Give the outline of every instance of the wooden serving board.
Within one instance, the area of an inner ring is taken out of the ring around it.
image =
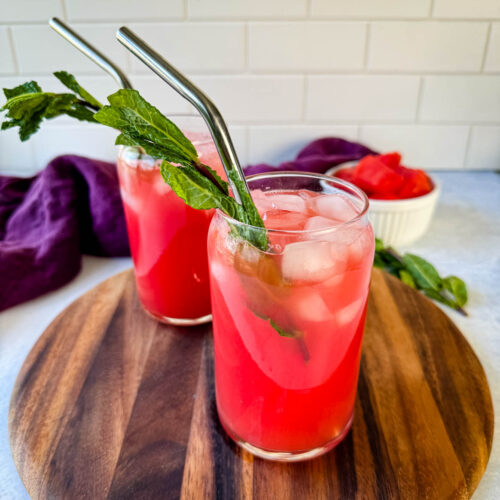
[[[274,463],[258,459],[237,447],[224,433],[217,419],[214,397],[211,327],[179,328],[159,324],[142,312],[137,298],[132,270],[118,274],[91,290],[63,311],[40,337],[22,367],[12,395],[9,418],[10,441],[14,460],[29,494],[36,499],[213,499],[275,499],[388,498],[421,499],[470,498],[486,467],[492,443],[494,413],[485,373],[470,346],[448,317],[423,296],[388,275],[374,269],[364,342],[355,418],[352,430],[337,448],[313,461],[291,464]]]

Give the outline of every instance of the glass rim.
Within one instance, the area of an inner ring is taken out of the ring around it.
[[[332,225],[325,228],[303,230],[268,229],[239,221],[226,214],[217,207],[216,213],[221,216],[228,222],[234,225],[247,228],[258,231],[264,231],[276,234],[276,233],[293,235],[302,234],[327,234],[342,227],[346,227],[358,221],[367,213],[369,206],[369,200],[365,193],[358,187],[346,181],[323,174],[301,171],[276,171],[272,172],[267,172],[256,174],[246,177],[246,181],[262,180],[271,177],[305,177],[331,183],[342,186],[352,193],[356,194],[363,203],[361,210],[356,216],[346,221],[336,223],[332,219]]]

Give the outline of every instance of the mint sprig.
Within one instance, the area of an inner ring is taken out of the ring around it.
[[[235,174],[235,169],[229,172],[230,179],[241,200],[241,204],[230,196],[228,183],[222,180],[214,170],[200,162],[195,147],[176,125],[142,97],[138,91],[129,89],[122,89],[109,96],[107,105],[103,105],[77,82],[75,76],[63,71],[53,73],[72,93],[54,93],[44,92],[36,82],[31,81],[13,89],[3,89],[7,100],[1,111],[7,111],[7,120],[2,125],[2,129],[18,126],[21,140],[25,141],[38,130],[42,121],[65,114],[80,120],[100,123],[121,132],[116,141],[117,145],[138,146],[155,159],[162,159],[162,175],[174,192],[190,206],[197,209],[206,209],[217,208],[238,221],[264,229],[261,231],[234,223],[232,231],[261,250],[267,250],[268,241],[263,222],[251,197],[248,193],[244,184]]]
[[[403,255],[399,255],[392,247],[386,247],[380,239],[376,239],[376,245],[374,261],[374,266],[385,270],[413,288],[422,291],[427,297],[444,304],[467,317],[467,312],[462,308],[466,303],[468,298],[466,285],[461,279],[455,276],[441,277],[437,270],[431,263],[416,255],[407,253]]]
[[[14,127],[19,127],[19,134],[21,141],[27,141],[39,128],[44,119],[51,119],[61,115],[67,115],[82,121],[94,122],[94,113],[100,106],[99,102],[80,86],[78,84],[78,94],[43,92],[40,86],[34,81],[30,81],[11,89],[3,89],[7,101],[0,111],[6,111],[7,120],[2,123],[1,129],[5,130]],[[59,72],[58,78],[66,84],[74,86],[67,73]]]

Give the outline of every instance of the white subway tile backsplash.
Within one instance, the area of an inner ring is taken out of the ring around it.
[[[169,0],[165,1],[151,0],[70,0],[65,0],[68,19],[70,21],[115,21],[119,20],[128,21],[148,20],[155,21],[166,19],[180,19],[184,16],[183,0]]]
[[[195,83],[210,97],[220,109],[222,113],[229,121],[242,123],[255,122],[291,122],[300,120],[303,106],[303,77],[297,76],[200,76],[194,78]]]
[[[264,23],[251,23],[249,27],[249,59],[250,69],[260,72],[293,71],[313,71],[357,70],[362,69],[364,61],[366,27],[366,23],[320,22],[295,22],[279,23],[268,22]]]
[[[131,82],[134,87],[139,90],[142,96],[165,114],[174,113],[187,113],[191,110],[189,103],[172,89],[162,80],[154,74],[150,73],[150,75],[131,75]]]
[[[427,76],[424,80],[420,113],[420,119],[424,121],[463,122],[475,123],[482,122],[494,122],[499,120],[500,114],[500,76],[487,76],[481,75],[467,76],[462,75],[458,76]]]
[[[196,23],[176,24],[172,23],[152,24],[143,24],[131,25],[132,29],[157,51],[176,67],[183,71],[202,72],[240,72],[244,69],[245,61],[245,29],[243,23]],[[132,60],[132,68],[134,72],[151,73],[149,69],[133,55]]]
[[[20,72],[31,74],[44,74],[63,69],[70,72],[95,73],[102,74],[102,70],[94,63],[56,33],[47,25],[18,25],[11,28]],[[78,25],[74,24],[74,29],[122,68],[126,70],[127,52],[116,40],[115,33],[120,25],[102,25],[92,24]]]
[[[0,172],[5,175],[24,176],[34,173],[36,166],[34,155],[33,143],[31,141],[21,142],[18,136],[18,128],[13,128],[5,131],[0,131]]]
[[[484,52],[488,27],[487,23],[475,22],[375,22],[371,24],[371,34],[368,65],[369,70],[396,71],[436,71],[440,72],[473,71],[480,70]]]
[[[229,127],[229,131],[241,165],[242,167],[245,166],[248,161],[248,132],[246,126],[233,125]]]
[[[311,14],[315,17],[321,17],[325,16],[353,18],[416,18],[427,17],[429,13],[431,0],[311,0]]]
[[[265,161],[276,163],[290,159],[310,140],[328,134],[363,140],[378,149],[400,149],[411,164],[431,168],[498,168],[500,157],[497,138],[500,127],[500,0],[141,0],[0,0],[0,87],[12,88],[27,80],[37,80],[44,90],[61,92],[67,90],[49,73],[63,69],[75,74],[79,82],[102,102],[119,87],[114,80],[49,28],[46,21],[54,15],[64,19],[128,73],[135,89],[167,115],[197,111],[116,41],[116,31],[124,22],[182,71],[187,73],[217,103],[228,122],[242,163]],[[0,173],[15,168],[24,174],[42,166],[51,155],[73,151],[96,156],[114,157],[114,133],[64,116],[44,124],[34,140],[21,145],[14,130],[0,132]]]
[[[8,28],[0,26],[0,74],[10,74],[15,73],[16,70],[15,65],[13,53],[10,44],[8,33]]]
[[[440,126],[418,125],[404,125],[368,126],[360,127],[360,141],[377,151],[382,152],[398,151],[402,154],[403,164],[408,166],[429,169],[459,169],[463,167],[466,150],[468,132],[469,126]]]
[[[500,18],[500,0],[434,0],[433,12],[433,16],[440,18],[462,18],[466,19],[489,18]]]
[[[300,150],[313,140],[325,137],[340,137],[349,140],[357,140],[358,130],[358,126],[344,125],[326,125],[322,126],[292,125],[282,125],[280,126],[250,126],[249,131],[249,163],[254,164],[264,162],[272,164],[277,164],[294,159]]]
[[[24,23],[33,22],[47,22],[50,17],[63,17],[62,0],[0,0],[0,23],[15,23],[20,22]]]
[[[492,23],[489,42],[488,45],[488,50],[486,55],[484,71],[488,72],[496,72],[500,71],[500,23]]]
[[[306,102],[306,119],[312,121],[378,121],[382,122],[395,121],[413,121],[416,113],[419,83],[419,77],[413,76],[380,76],[357,75],[353,76],[308,76]]]
[[[500,126],[473,126],[472,128],[470,141],[465,168],[478,169],[500,169]]]
[[[217,19],[251,19],[274,18],[287,18],[304,17],[307,13],[307,6],[308,0],[186,0],[188,17],[196,18]]]
[[[117,135],[117,131],[100,125],[94,125],[87,123],[78,124],[72,123],[72,124],[53,122],[55,123],[43,127],[32,139],[35,161],[38,168],[42,168],[55,157],[62,154],[75,154],[113,162],[116,160],[117,148],[114,144]]]

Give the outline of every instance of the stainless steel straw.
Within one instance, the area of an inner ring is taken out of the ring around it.
[[[103,69],[123,88],[132,88],[132,85],[123,72],[113,63],[98,50],[63,22],[56,17],[54,17],[49,20],[49,26],[99,66]]]
[[[241,203],[237,188],[232,181],[230,172],[234,172],[249,194],[249,190],[227,127],[218,109],[208,97],[188,79],[128,28],[122,26],[117,33],[117,39],[130,51],[136,56],[197,109],[204,119],[210,131],[220,156],[235,198],[237,202]]]

